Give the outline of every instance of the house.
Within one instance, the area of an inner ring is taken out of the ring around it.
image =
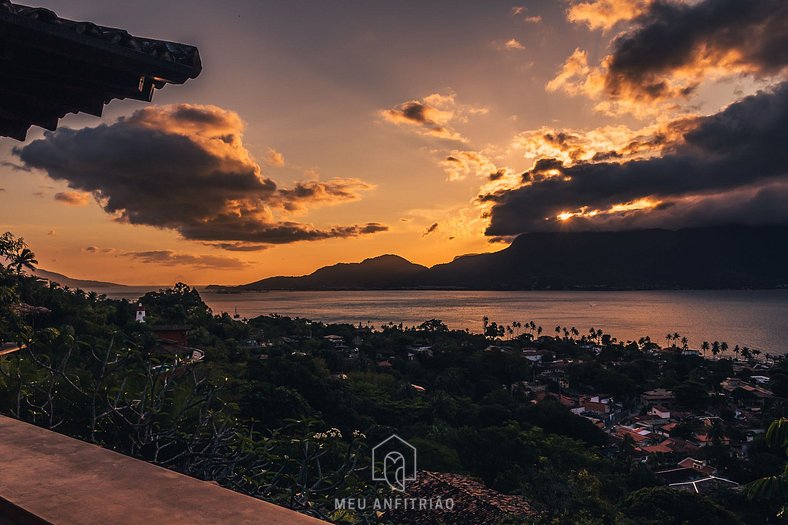
[[[710,445],[714,443],[714,439],[706,433],[698,433],[693,435],[692,439],[702,447]],[[719,439],[720,443],[724,445],[730,445],[730,438],[727,436],[720,436]]]
[[[343,337],[338,335],[327,335],[322,338],[328,342],[337,350],[343,350],[347,348],[347,346]]]
[[[720,387],[741,407],[753,407],[757,406],[762,407],[768,399],[773,398],[773,393],[759,385],[753,385],[737,378],[728,378],[720,383]]]
[[[584,396],[581,400],[581,404],[587,411],[595,414],[604,415],[610,414],[613,410],[612,404],[612,399],[608,397],[593,396],[589,397]]]
[[[643,450],[648,453],[673,453],[692,454],[696,453],[701,449],[696,445],[684,440],[669,437],[656,444],[657,445],[643,447]]]
[[[512,352],[512,348],[508,346],[500,345],[490,345],[483,350],[486,352],[494,352],[505,353],[507,354]]]
[[[408,348],[408,351],[416,356],[420,356],[433,357],[433,346],[412,346]]]
[[[662,388],[657,388],[642,393],[640,397],[641,403],[645,405],[654,404],[659,404],[665,406],[671,405],[676,400],[673,391]]]
[[[542,353],[538,350],[533,348],[527,348],[522,350],[522,354],[524,358],[532,362],[536,363],[541,362],[543,357]]]
[[[151,330],[159,340],[165,344],[184,346],[188,346],[188,333],[193,328],[189,325],[181,324],[163,325],[152,325]]]
[[[710,476],[716,474],[716,469],[708,465],[705,460],[698,460],[691,457],[686,457],[678,463],[679,467],[684,468],[690,468],[706,476]]]
[[[662,437],[654,435],[646,429],[639,429],[622,425],[618,425],[613,428],[614,435],[619,438],[623,439],[628,436],[637,445],[645,445],[653,441],[657,437]]]
[[[669,487],[697,494],[701,494],[722,488],[732,489],[740,486],[739,484],[727,479],[714,476],[710,476],[708,477],[692,481],[675,483],[669,484]]]
[[[665,407],[661,405],[653,405],[647,414],[657,417],[661,419],[670,419],[670,410]]]

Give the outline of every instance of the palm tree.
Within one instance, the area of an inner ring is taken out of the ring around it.
[[[665,335],[665,338],[668,343],[669,345],[671,341],[673,337],[673,335],[671,333],[669,333]]]
[[[781,518],[788,513],[788,503],[786,503],[785,495],[788,488],[788,463],[786,463],[782,472],[753,481],[746,486],[746,492],[748,499],[765,501],[776,506],[781,505],[776,518]],[[765,440],[768,447],[788,456],[788,419],[780,418],[771,423],[765,435]]]
[[[701,343],[701,348],[703,352],[705,359],[706,353],[710,348],[710,345],[708,341],[703,341],[702,345]]]
[[[681,339],[682,347],[684,350],[688,349],[688,338],[686,337],[682,337]]]
[[[720,345],[718,341],[713,341],[711,351],[714,357],[715,357],[719,354],[720,350]]]
[[[35,259],[35,255],[29,248],[25,247],[15,254],[11,262],[10,266],[14,267],[17,272],[21,272],[23,268],[33,271],[35,270],[35,266],[39,262]]]
[[[736,346],[735,344],[733,351],[736,357],[736,360],[738,360],[738,356],[740,352],[740,349],[738,343]]]
[[[746,359],[744,360],[749,360],[752,356],[752,354],[749,348],[750,347],[744,346],[741,350],[741,355]]]
[[[729,347],[727,342],[724,341],[720,343],[720,349],[723,354],[725,354],[728,350]]]

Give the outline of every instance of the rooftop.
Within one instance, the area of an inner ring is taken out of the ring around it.
[[[104,105],[115,99],[128,98],[150,102],[154,91],[168,83],[180,84],[191,78],[196,78],[201,71],[201,60],[196,47],[166,41],[134,36],[122,29],[101,26],[93,23],[64,19],[47,9],[14,4],[6,0],[0,0],[0,56],[3,62],[2,77],[4,81],[0,87],[0,135],[23,141],[30,126],[37,125],[49,130],[56,129],[59,119],[69,113],[83,112],[97,116],[102,115]]]
[[[216,524],[317,525],[324,522],[269,503],[222,488],[212,483],[193,478],[90,444],[4,416],[0,416],[0,455],[3,459],[3,466],[0,470],[0,522],[4,525],[83,525],[87,523],[127,525],[149,525],[153,524],[184,525]]]
[[[456,525],[490,525],[500,523],[507,518],[521,518],[527,516],[534,516],[536,512],[528,501],[523,496],[505,495],[486,487],[481,483],[464,475],[426,471],[419,471],[417,480],[409,485],[407,491],[408,497],[425,498],[440,497],[446,499],[451,498],[455,501],[453,510],[437,511],[403,511],[391,513],[396,523],[419,525],[423,524],[448,523]]]

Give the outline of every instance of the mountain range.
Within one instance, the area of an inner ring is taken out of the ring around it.
[[[342,263],[321,268],[308,275],[297,277],[273,277],[238,286],[212,286],[208,289],[225,291],[407,289],[525,290],[532,289],[699,289],[772,288],[788,286],[788,226],[722,226],[674,230],[655,229],[612,232],[552,232],[523,234],[517,237],[510,246],[498,252],[461,256],[448,263],[428,267],[416,264],[396,255],[384,255],[355,263]]]
[[[51,281],[70,288],[90,289],[112,287],[120,287],[124,285],[108,282],[78,279],[72,278],[59,273],[48,271],[43,269],[37,268],[33,273],[34,276]]]

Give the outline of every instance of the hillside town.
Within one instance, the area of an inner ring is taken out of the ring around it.
[[[6,271],[13,295],[4,308],[0,355],[1,412],[219,485],[336,523],[510,523],[574,523],[579,512],[591,523],[663,523],[666,516],[696,523],[699,516],[714,516],[713,523],[776,523],[782,504],[767,484],[781,480],[786,461],[779,444],[788,396],[788,359],[723,342],[701,343],[697,351],[678,333],[668,334],[664,347],[647,338],[624,342],[601,330],[557,326],[548,332],[531,320],[503,325],[486,318],[479,321],[480,331],[452,330],[437,318],[415,325],[332,324],[272,314],[248,319],[211,312],[195,289],[183,284],[143,295],[138,301],[115,300]],[[459,507],[425,513],[407,509],[338,508],[342,497],[379,494],[382,488],[369,480],[369,449],[395,433],[418,450],[418,481],[406,487],[406,497],[430,500],[452,494]]]
[[[471,335],[459,345],[488,354],[501,354],[528,363],[528,379],[502,384],[503,388],[535,405],[555,400],[575,415],[592,423],[610,439],[604,446],[606,455],[623,456],[648,468],[665,486],[702,495],[722,488],[740,491],[748,479],[746,463],[759,455],[762,438],[775,411],[784,410],[788,386],[785,359],[745,348],[728,349],[728,343],[704,343],[696,351],[678,334],[668,334],[669,344],[661,348],[647,337],[638,341],[621,342],[597,329],[581,337],[575,328],[556,327],[554,336],[540,335],[544,330],[526,322],[526,332],[515,336],[512,329],[484,319],[485,336],[482,343]],[[426,365],[446,351],[444,343],[424,335],[449,332],[439,320],[408,328],[400,325],[343,327],[341,332],[321,336],[287,336],[267,339],[261,330],[247,344],[259,350],[261,358],[302,345],[306,341],[331,352],[338,369],[331,377],[345,381],[351,371],[373,367],[395,375],[418,363]],[[373,345],[384,333],[390,337],[397,332],[412,334],[416,342],[382,348]],[[431,387],[412,383],[409,388],[423,395]],[[303,351],[293,350],[291,355],[306,355]],[[328,332],[339,327],[320,327]]]

